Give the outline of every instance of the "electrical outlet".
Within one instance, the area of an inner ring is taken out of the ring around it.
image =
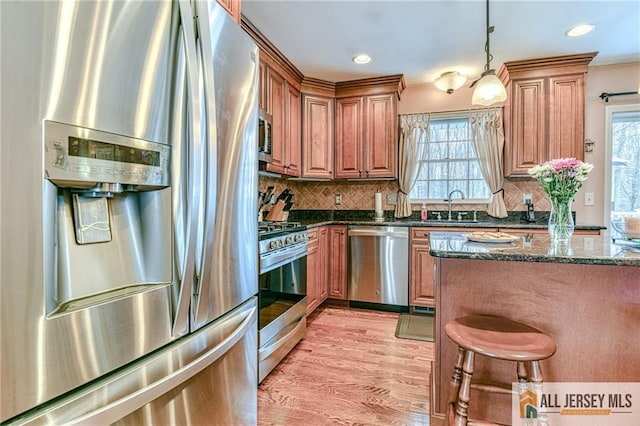
[[[584,205],[587,206],[593,206],[594,204],[595,194],[591,192],[588,192],[584,194]]]
[[[342,199],[341,194],[335,194],[335,201],[334,199],[335,205],[341,205],[342,203]]]
[[[586,250],[593,250],[594,248],[594,241],[593,237],[584,237],[583,242],[583,249]]]
[[[528,199],[531,203],[533,203],[532,194],[530,193],[523,193],[523,204],[527,204]]]
[[[387,194],[387,204],[390,205],[395,205],[397,202],[397,194],[395,193],[390,193],[392,194]]]

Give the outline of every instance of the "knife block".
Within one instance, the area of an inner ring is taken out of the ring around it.
[[[288,217],[288,211],[284,211],[285,203],[283,200],[278,200],[268,213],[265,219],[268,221],[286,221]]]

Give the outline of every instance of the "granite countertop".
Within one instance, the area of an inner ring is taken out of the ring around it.
[[[492,217],[483,212],[477,212],[477,221],[468,220],[456,221],[438,220],[431,218],[424,222],[420,221],[419,216],[420,212],[416,212],[409,218],[398,219],[393,217],[393,211],[385,211],[383,221],[374,221],[374,211],[358,210],[343,211],[337,210],[333,211],[309,210],[291,210],[288,221],[296,221],[309,227],[314,227],[328,225],[364,225],[395,226],[447,228],[490,228],[535,229],[546,229],[548,224],[548,212],[536,212],[536,222],[526,222],[522,217],[524,213],[519,211],[509,212],[509,217],[501,219]],[[576,230],[602,230],[607,228],[597,225],[585,225],[577,223],[575,227]],[[446,217],[446,212],[442,212],[442,217]]]
[[[570,244],[562,246],[552,246],[548,235],[542,234],[536,235],[518,236],[513,242],[503,243],[488,243],[472,242],[467,239],[468,232],[430,232],[430,253],[433,257],[512,261],[587,264],[628,266],[640,267],[640,247],[633,247],[615,244],[609,234],[599,235],[573,235]]]

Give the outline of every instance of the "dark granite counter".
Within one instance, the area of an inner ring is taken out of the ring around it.
[[[610,235],[573,235],[570,245],[560,246],[552,245],[548,236],[544,234],[530,234],[526,236],[517,236],[514,242],[504,243],[484,243],[474,242],[467,239],[468,232],[430,232],[430,254],[435,257],[444,258],[475,259],[507,261],[562,263],[600,265],[640,266],[640,248],[619,245],[614,243]]]
[[[536,212],[536,222],[528,222],[523,219],[523,212],[516,211],[510,212],[508,217],[501,219],[492,217],[483,212],[477,212],[477,222],[465,218],[469,216],[467,213],[464,220],[458,221],[437,220],[432,218],[424,222],[420,221],[418,212],[414,212],[411,218],[394,219],[392,211],[385,211],[383,221],[379,222],[374,220],[374,212],[363,210],[350,210],[346,211],[336,210],[292,210],[289,215],[289,221],[296,221],[310,227],[329,225],[368,225],[449,228],[487,228],[498,229],[502,228],[517,229],[547,229],[548,212]],[[577,224],[575,229],[586,231],[600,231],[607,228],[602,226]],[[447,212],[442,212],[442,218],[446,218]]]

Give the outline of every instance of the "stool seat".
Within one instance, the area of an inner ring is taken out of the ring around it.
[[[551,357],[556,351],[555,343],[550,337],[538,330],[525,324],[497,316],[473,315],[455,319],[447,323],[445,327],[445,332],[458,346],[485,356],[512,361],[533,361],[545,359]]]
[[[507,361],[516,361],[517,382],[521,385],[530,380],[538,394],[543,380],[539,361],[551,357],[556,351],[555,343],[551,338],[533,327],[502,317],[482,315],[471,315],[449,321],[445,326],[445,332],[453,342],[458,345],[458,353],[450,383],[450,397],[445,419],[445,426],[467,426],[470,396],[476,354]],[[489,392],[505,392],[501,387],[492,385],[475,385],[473,389]],[[546,424],[546,416],[541,412],[538,424]]]

